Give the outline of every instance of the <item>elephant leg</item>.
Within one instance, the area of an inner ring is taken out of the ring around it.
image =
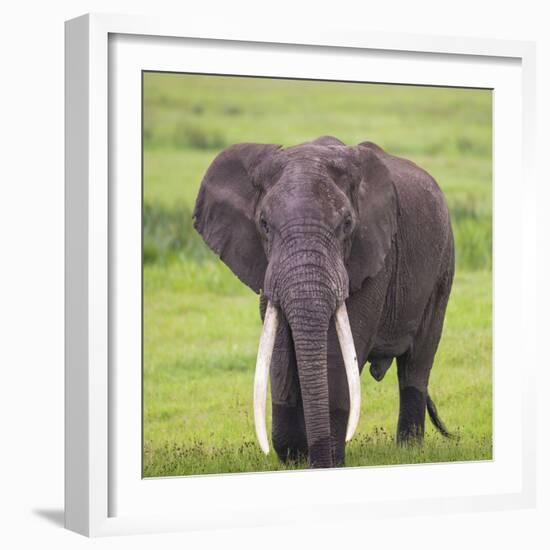
[[[278,329],[272,356],[270,368],[271,397],[272,405],[272,440],[273,446],[281,462],[308,460],[308,449],[305,425],[305,420],[298,376],[294,346],[290,329],[287,320],[281,317]],[[260,314],[263,321],[264,319],[267,302],[264,295],[260,295]]]
[[[329,387],[329,401],[331,428],[331,436],[333,463],[337,466],[344,466],[345,460],[346,436],[350,405],[349,400],[349,389],[346,372],[339,341],[336,334],[334,319],[329,324],[327,339],[327,368]],[[362,372],[367,359],[368,352],[372,346],[383,305],[383,299],[389,278],[389,274],[376,281],[370,280],[365,283],[360,292],[350,297],[346,303],[358,360],[359,371]],[[370,313],[368,317],[364,316],[366,312]]]
[[[335,328],[334,322],[331,322],[328,333],[327,368],[329,388],[329,404],[331,428],[331,445],[333,462],[335,466],[343,466],[345,462],[346,433],[350,409],[349,390],[345,366]]]
[[[308,454],[308,448],[305,429],[304,411],[301,403],[297,405],[274,403],[272,405],[272,439],[275,450],[279,458],[283,463],[307,460]]]
[[[335,466],[343,466],[345,461],[345,439],[350,406],[349,403],[349,392],[344,364],[342,358],[332,358],[329,353],[328,364],[329,401],[331,428],[331,443],[333,462]]]
[[[270,370],[272,405],[272,440],[274,448],[282,462],[303,460],[308,458],[308,447],[306,434],[304,413],[301,396],[295,355],[292,342],[292,338],[288,324],[284,320],[280,324],[275,343]]]
[[[400,380],[399,397],[399,413],[397,431],[397,443],[404,444],[418,442],[422,441],[424,436],[427,393],[427,389],[419,388],[417,386],[401,383],[401,378],[399,375],[399,360],[398,363],[398,376]],[[403,369],[410,368],[410,364],[404,364]]]
[[[409,350],[397,358],[400,404],[397,431],[397,442],[403,444],[422,441],[424,436],[429,377],[441,336],[450,287],[448,279],[445,279],[437,286],[426,307],[417,333]]]

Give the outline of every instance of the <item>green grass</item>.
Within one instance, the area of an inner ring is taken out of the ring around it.
[[[395,365],[379,384],[365,371],[362,377],[363,407],[357,435],[347,448],[347,466],[490,459],[492,455],[492,296],[491,96],[489,91],[155,74],[145,74],[144,89],[144,476],[160,476],[282,469],[273,453],[264,457],[255,441],[252,413],[252,382],[260,325],[257,299],[207,248],[191,227],[191,213],[200,181],[210,162],[226,144],[248,141],[269,142],[292,145],[329,133],[352,145],[370,139],[395,154],[406,156],[428,170],[443,188],[450,207],[457,248],[457,272],[440,347],[432,373],[430,391],[447,426],[461,437],[446,441],[429,426],[424,447],[397,448],[393,440],[399,408]]]
[[[151,266],[145,267],[145,372],[144,376],[145,432],[145,476],[170,475],[227,471],[269,470],[279,467],[273,456],[264,458],[255,442],[251,396],[257,343],[261,328],[258,312],[257,296],[245,288],[219,263],[208,262],[201,269],[190,263],[175,263],[168,267]],[[429,436],[423,449],[397,449],[393,442],[398,410],[396,370],[394,364],[379,384],[365,371],[362,377],[362,411],[356,439],[350,443],[347,466],[410,462],[429,462],[491,458],[491,407],[491,275],[482,271],[458,274],[449,306],[444,333],[431,378],[431,393],[448,428],[461,435],[458,441],[443,440],[429,425]],[[204,307],[205,302],[218,307]]]

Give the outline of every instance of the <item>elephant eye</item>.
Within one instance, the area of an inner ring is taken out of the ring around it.
[[[268,224],[263,216],[260,219],[260,224],[262,229],[266,235],[269,233],[269,228]]]
[[[351,232],[353,224],[352,219],[351,217],[348,217],[344,220],[343,227],[344,234],[348,235]]]

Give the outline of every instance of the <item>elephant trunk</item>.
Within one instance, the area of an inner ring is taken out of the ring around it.
[[[311,467],[326,468],[333,466],[330,423],[329,397],[327,363],[327,337],[329,318],[317,302],[311,301],[305,296],[303,300],[296,302],[285,311],[293,336],[302,398],[310,463]]]
[[[290,327],[294,344],[300,388],[303,406],[310,466],[322,468],[333,466],[330,418],[327,361],[327,337],[329,324],[338,304],[345,299],[347,292],[347,273],[339,262],[340,254],[331,232],[319,224],[312,222],[308,223],[290,224],[281,231],[283,252],[276,272],[276,295]]]

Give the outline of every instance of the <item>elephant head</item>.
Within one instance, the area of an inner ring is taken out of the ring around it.
[[[350,393],[350,410],[346,440],[350,439],[357,425],[360,405],[359,368],[345,305],[346,298],[382,269],[396,231],[396,202],[394,188],[381,156],[382,150],[369,142],[350,148],[331,136],[323,138],[286,149],[276,145],[244,143],[231,146],[220,153],[208,169],[201,185],[194,212],[195,227],[207,243],[242,281],[256,292],[262,291],[268,301],[258,355],[254,389],[256,430],[261,447],[265,452],[269,450],[265,424],[265,408],[268,372],[279,316],[284,315],[292,332],[303,404],[310,465],[318,467],[333,466],[330,441],[329,392],[327,377],[327,333],[330,320],[334,318],[344,360]]]

